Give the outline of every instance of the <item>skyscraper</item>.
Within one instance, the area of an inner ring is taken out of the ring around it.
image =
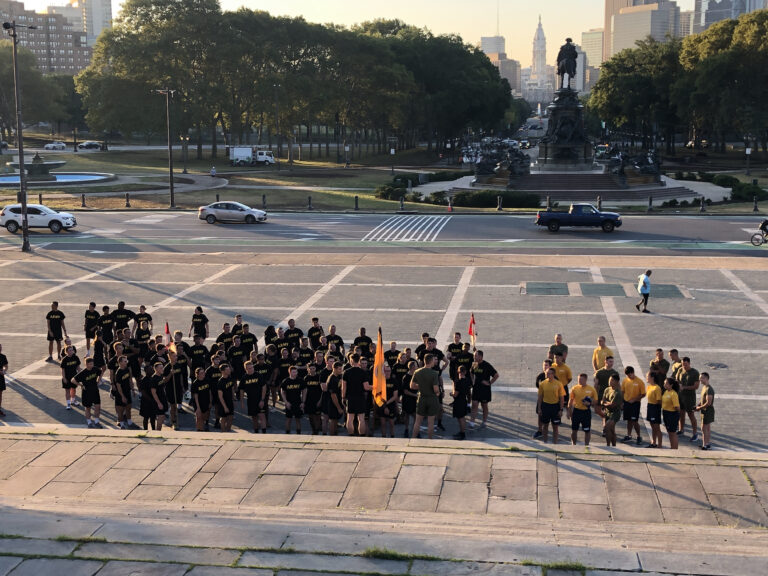
[[[665,41],[668,36],[677,37],[680,32],[680,10],[675,1],[667,0],[658,0],[657,2],[623,8],[613,17],[612,30],[612,56],[624,49],[634,48],[637,41],[645,39],[649,36],[660,42]]]
[[[602,61],[608,60],[614,53],[612,49],[613,29],[613,17],[618,14],[621,9],[635,5],[636,0],[605,0],[603,51]]]
[[[693,33],[698,33],[703,31],[713,24],[722,20],[738,18],[740,15],[762,9],[768,8],[768,2],[765,0],[696,0],[694,10]]]
[[[587,62],[588,66],[599,67],[603,60],[602,55],[604,38],[603,29],[601,28],[596,28],[582,33],[581,40],[581,46],[586,55]]]
[[[486,54],[493,54],[506,53],[505,44],[505,37],[496,35],[498,36],[485,37],[481,37],[481,50]]]
[[[83,15],[88,42],[92,46],[103,30],[112,26],[112,5],[111,0],[81,0],[80,4],[83,10]]]

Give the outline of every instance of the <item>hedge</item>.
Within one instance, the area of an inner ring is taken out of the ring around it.
[[[538,194],[513,191],[478,190],[480,191],[460,191],[453,195],[453,206],[464,207],[493,208],[497,206],[497,196],[502,196],[503,207],[510,208],[539,208],[541,201]]]

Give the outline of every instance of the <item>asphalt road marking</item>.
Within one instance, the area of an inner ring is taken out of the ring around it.
[[[124,223],[144,225],[156,224],[163,221],[170,219],[176,218],[180,215],[176,214],[163,214],[160,213],[156,214],[149,214],[141,217],[128,220],[125,220]]]
[[[423,215],[419,216],[392,216],[367,233],[360,241],[364,242],[434,242],[442,230],[452,218],[451,216],[434,216]]]
[[[357,267],[354,264],[346,267],[330,280],[326,283],[316,292],[290,313],[287,317],[283,319],[282,323],[287,324],[288,320],[292,318],[296,318],[313,308],[314,304],[316,303],[336,286]]]
[[[109,266],[102,270],[90,273],[75,279],[65,281],[55,286],[30,295],[18,301],[9,303],[0,307],[0,313],[8,310],[14,306],[27,303],[40,298],[54,292],[59,291],[78,284],[83,281],[107,274],[113,270],[126,266],[126,261]]]
[[[442,349],[442,346],[452,340],[451,335],[457,319],[460,310],[470,286],[475,267],[467,267],[464,270],[454,293],[435,336],[438,348]]]
[[[742,293],[762,310],[766,314],[768,314],[768,303],[745,283],[730,270],[721,269],[720,272],[739,289]]]

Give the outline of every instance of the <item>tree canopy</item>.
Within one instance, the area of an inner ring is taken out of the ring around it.
[[[232,144],[264,137],[292,138],[296,129],[311,133],[312,127],[331,127],[345,135],[362,131],[377,134],[380,141],[396,136],[400,146],[409,146],[424,138],[430,143],[461,136],[468,128],[491,130],[499,126],[511,101],[510,87],[483,53],[463,42],[458,36],[438,36],[395,20],[367,22],[349,29],[337,26],[308,23],[301,18],[274,17],[266,12],[242,8],[235,12],[222,12],[216,0],[126,0],[113,28],[99,37],[91,66],[75,80],[88,112],[86,121],[96,130],[120,129],[150,133],[160,128],[165,114],[164,103],[152,90],[167,87],[176,90],[174,123],[177,133],[221,127]]]

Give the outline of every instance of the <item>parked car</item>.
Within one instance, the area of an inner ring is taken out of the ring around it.
[[[93,141],[86,141],[79,144],[78,145],[78,149],[84,150],[89,149],[97,149],[95,150],[101,149],[101,145],[99,142]]]
[[[216,202],[206,206],[199,207],[198,214],[198,218],[205,221],[210,224],[218,222],[244,222],[249,224],[253,224],[257,222],[264,222],[268,219],[266,212],[248,206],[238,202],[225,202]]]
[[[66,150],[66,146],[63,142],[57,141],[53,141],[55,142],[51,142],[44,145],[44,150]]]
[[[28,204],[27,209],[27,219],[29,228],[49,228],[53,233],[58,233],[63,229],[71,229],[77,225],[75,216],[69,213],[63,212],[58,212],[44,205],[36,204]],[[22,227],[21,204],[13,204],[7,206],[0,211],[0,224],[4,227],[11,233],[15,233]]]
[[[595,207],[590,204],[571,204],[569,212],[548,210],[537,212],[535,223],[540,226],[546,226],[550,232],[557,232],[562,226],[581,227],[600,227],[603,231],[608,233],[621,226],[622,222],[620,214],[611,212],[604,212],[598,211]]]

